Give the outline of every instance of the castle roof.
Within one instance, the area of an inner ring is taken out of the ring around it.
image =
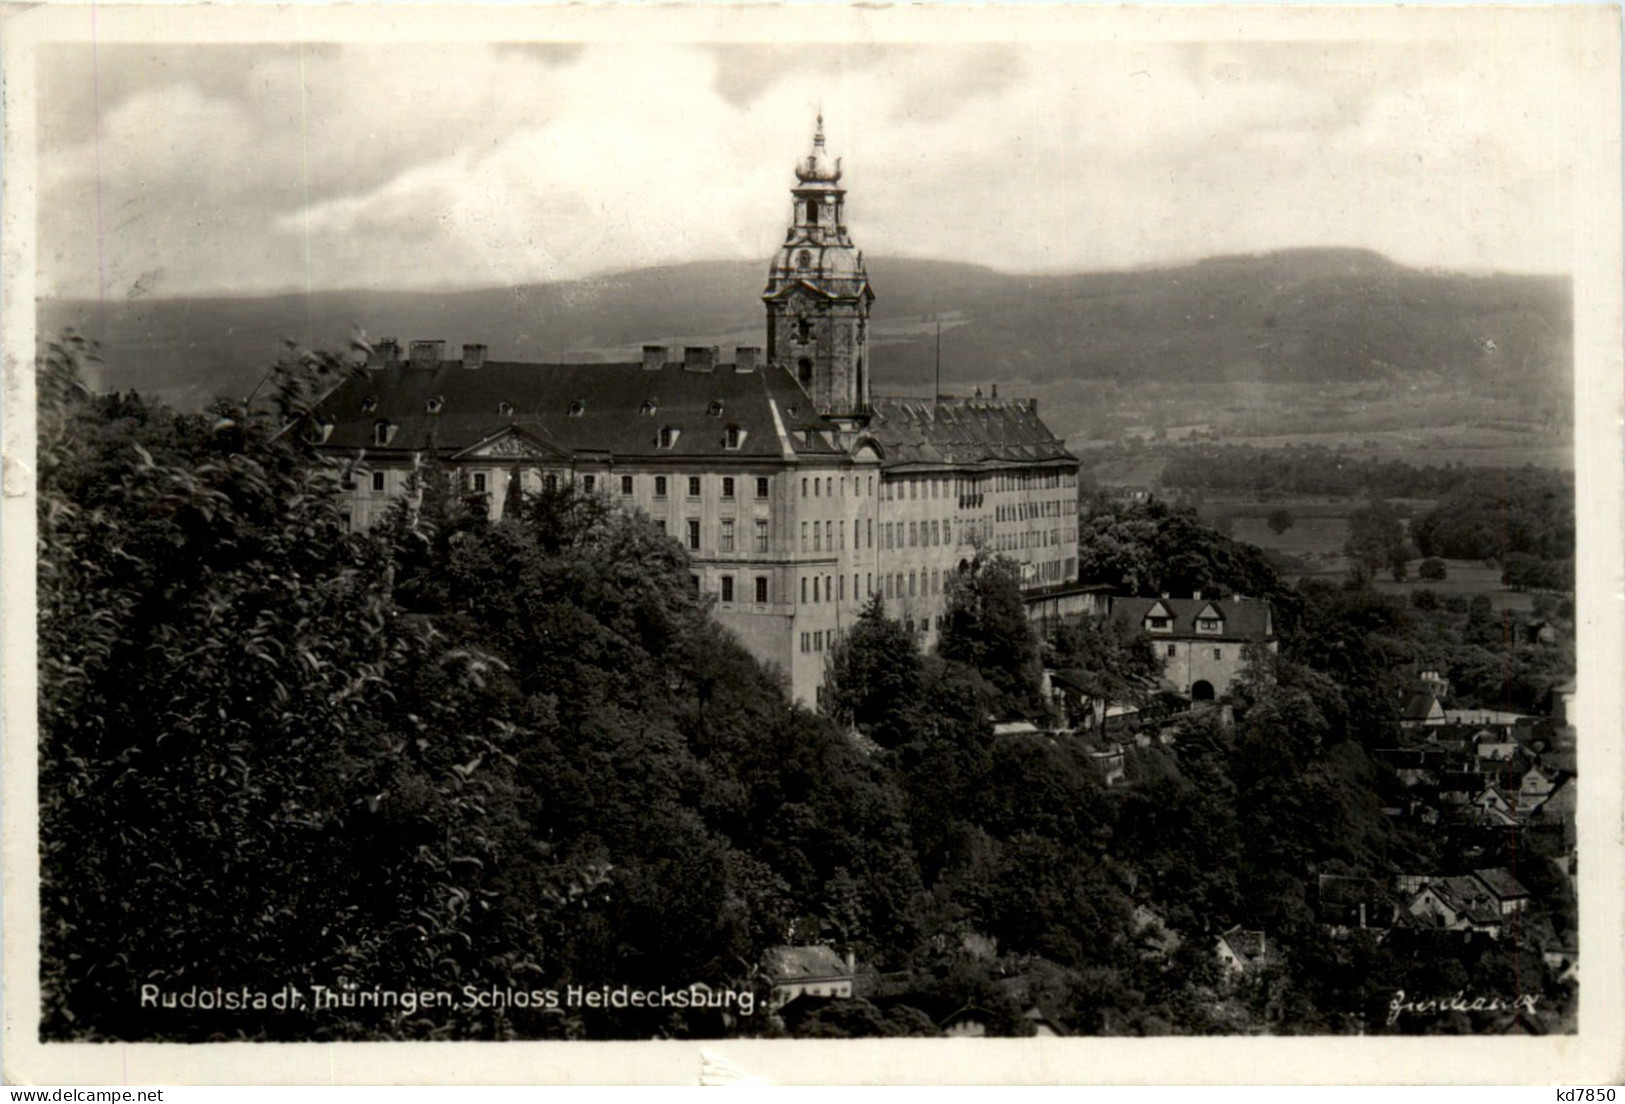
[[[1026,400],[967,398],[912,399],[908,398],[875,398],[872,403],[873,416],[867,432],[883,446],[887,469],[907,469],[917,466],[922,472],[945,464],[964,470],[994,470],[1008,465],[1052,462],[1069,466],[1077,462],[1037,415],[1036,403]]]
[[[699,372],[674,361],[652,370],[639,363],[539,364],[490,361],[475,369],[448,358],[433,368],[413,368],[406,364],[370,369],[334,389],[317,408],[317,419],[334,422],[326,447],[385,455],[427,450],[451,456],[509,432],[518,433],[560,454],[601,453],[617,458],[656,457],[665,460],[696,458],[760,459],[843,454],[803,390],[787,372],[767,366],[740,372],[727,363]],[[374,445],[374,426],[384,420],[397,428],[387,445]],[[669,448],[660,448],[660,430],[668,427],[677,431]],[[725,447],[728,428],[739,429],[738,448]]]

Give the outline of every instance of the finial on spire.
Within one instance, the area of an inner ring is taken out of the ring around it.
[[[823,114],[820,109],[817,115],[814,143],[815,147],[820,148],[824,147],[825,143]]]

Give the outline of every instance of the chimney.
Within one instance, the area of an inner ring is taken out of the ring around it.
[[[395,338],[385,337],[376,342],[372,353],[368,359],[368,368],[377,369],[398,367],[400,362],[400,344]]]
[[[845,963],[847,974],[855,976],[855,952],[849,947],[845,956]]]
[[[736,347],[735,368],[736,373],[748,373],[756,371],[762,348],[753,346]]]
[[[714,346],[703,347],[693,346],[685,346],[684,351],[683,366],[685,371],[709,372],[715,368],[718,352],[718,347]]]
[[[463,346],[463,367],[467,369],[478,369],[482,367],[485,361],[487,346],[483,344],[465,344]]]
[[[651,371],[659,371],[667,360],[667,350],[665,346],[659,345],[646,345],[642,346],[642,365],[644,370]]]
[[[409,364],[412,369],[438,369],[443,358],[445,341],[437,339],[413,340],[410,344]]]
[[[991,391],[990,398],[996,400],[998,397],[998,388],[996,383],[991,385]]]

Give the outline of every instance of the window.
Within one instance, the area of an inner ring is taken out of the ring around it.
[[[918,545],[918,528],[917,523],[912,521],[908,523],[908,544],[911,548]]]
[[[510,402],[504,401],[499,401],[499,414],[506,416],[511,416],[514,412],[514,407]]]
[[[444,399],[438,396],[427,400],[425,408],[427,413],[431,415],[437,415],[442,412],[444,405]]]
[[[735,496],[735,479],[732,477],[724,477],[722,480],[722,498],[727,499],[733,499]]]
[[[1167,654],[1169,657],[1173,657],[1177,655],[1177,645],[1171,644],[1167,646]]]
[[[824,524],[825,546],[827,550],[833,551],[835,548],[833,537],[833,522],[827,519]]]
[[[724,552],[734,552],[735,523],[733,519],[725,519],[721,522],[720,543],[720,550]]]
[[[808,478],[803,477],[801,481],[801,497],[804,498],[808,496]]]
[[[874,592],[872,578],[872,572],[865,575],[865,591],[866,595],[872,595]]]
[[[695,574],[691,574],[690,579],[691,588],[694,592],[698,593],[701,587],[701,579],[699,575]]]
[[[371,487],[374,492],[383,492],[386,488],[386,474],[382,471],[374,471],[371,475]]]
[[[769,525],[767,519],[756,519],[755,524],[755,550],[759,552],[765,552],[769,550]]]
[[[820,602],[821,588],[821,577],[814,576],[812,582],[812,590],[813,602],[816,604]]]
[[[394,436],[396,427],[387,421],[381,420],[375,423],[373,435],[373,444],[379,446],[388,445]]]
[[[631,496],[634,492],[634,477],[629,475],[623,475],[621,478],[621,492],[623,496]]]
[[[874,547],[874,534],[873,519],[871,518],[866,521],[867,542],[866,545],[869,549]]]
[[[913,598],[917,593],[917,573],[912,571],[908,573],[908,595]]]
[[[687,524],[688,530],[688,548],[695,550],[700,549],[700,521],[696,519],[689,519]]]
[[[833,497],[833,477],[827,477],[825,483],[826,497]]]
[[[800,597],[801,604],[806,604],[808,600],[808,577],[802,577],[800,581],[800,588],[801,592]]]
[[[800,358],[798,362],[798,377],[800,382],[805,385],[811,382],[812,376],[812,363],[810,359],[806,358]]]
[[[545,477],[544,481],[546,489],[551,492],[558,490],[558,477],[556,473],[548,473]]]
[[[765,499],[769,497],[769,478],[765,477],[758,477],[756,480],[756,498],[761,499]]]
[[[477,472],[473,474],[473,491],[476,493],[484,493],[487,489],[487,477],[485,472]]]
[[[1222,649],[1218,648],[1213,648],[1213,660],[1218,661],[1222,660]]]
[[[845,519],[839,521],[838,532],[838,548],[844,550],[846,543],[846,530]]]
[[[725,575],[721,577],[721,600],[726,603],[730,603],[734,601],[734,577]]]
[[[708,416],[715,417],[720,417],[723,412],[723,405],[721,401],[713,400],[708,405],[707,412]]]
[[[655,498],[666,498],[668,493],[666,476],[655,476]]]
[[[701,479],[697,476],[689,476],[687,482],[687,493],[689,497],[699,497],[701,493]]]
[[[800,649],[803,653],[807,653],[810,648],[810,633],[804,632],[800,634]]]
[[[759,603],[764,603],[768,602],[768,577],[759,576],[755,578],[755,601]]]
[[[1164,616],[1149,616],[1146,620],[1148,629],[1153,632],[1167,632],[1171,631],[1171,618]]]
[[[652,416],[657,409],[657,403],[652,399],[647,399],[640,405],[640,414],[646,416]]]
[[[660,429],[659,436],[659,447],[663,449],[669,449],[673,447],[680,433],[675,427],[667,426]]]
[[[374,396],[368,396],[363,398],[361,405],[362,412],[367,413],[375,412],[378,407],[378,399]]]
[[[811,265],[811,256],[810,251],[803,249],[797,253],[797,268],[801,270],[809,269]],[[807,206],[807,218],[809,222],[815,221],[815,207],[810,202]]]
[[[808,551],[808,523],[804,520],[801,524],[801,537],[800,542],[802,552]]]
[[[1200,618],[1197,623],[1198,632],[1217,634],[1221,631],[1221,621],[1216,618]]]
[[[743,440],[743,431],[737,426],[728,426],[725,432],[725,448],[732,450],[736,450],[740,448]]]
[[[839,601],[844,601],[846,596],[845,589],[844,575],[839,577],[838,586],[838,592],[837,597]]]
[[[815,478],[813,481],[813,497],[816,498],[820,497],[821,485],[821,481]]]
[[[568,417],[580,417],[584,414],[585,408],[585,403],[581,400],[576,400],[571,402],[568,410]]]
[[[583,483],[584,491],[589,494],[594,492],[596,488],[596,476],[589,474],[584,476]]]
[[[814,551],[822,551],[821,539],[822,527],[816,522],[812,522],[813,548]]]
[[[813,643],[814,651],[822,651],[824,646],[823,637],[824,635],[822,630],[816,630],[813,635]]]

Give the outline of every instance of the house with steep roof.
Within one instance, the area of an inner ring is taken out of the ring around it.
[[[765,312],[766,345],[737,347],[730,363],[715,346],[644,346],[641,359],[617,363],[534,364],[502,361],[481,344],[464,344],[458,359],[441,340],[379,341],[364,366],[325,397],[299,428],[305,438],[344,469],[348,520],[356,530],[375,524],[431,472],[473,497],[497,520],[511,495],[570,487],[642,516],[683,548],[693,586],[714,599],[716,615],[758,659],[786,673],[793,697],[814,705],[821,697],[827,654],[873,594],[884,597],[888,611],[929,647],[942,627],[947,581],[986,548],[1017,562],[1025,592],[1052,600],[1077,577],[1077,460],[1042,421],[1034,399],[983,397],[889,398],[871,395],[870,313],[877,294],[847,227],[843,167],[827,153],[821,117],[810,154],[796,164],[789,228],[771,263],[759,306]]]
[[[1233,594],[1226,598],[1120,597],[1113,602],[1112,619],[1146,637],[1162,661],[1164,674],[1180,693],[1194,701],[1212,701],[1227,694],[1247,663],[1243,652],[1249,646],[1260,646],[1272,652],[1278,649],[1269,602]]]
[[[1510,916],[1525,910],[1530,902],[1531,894],[1510,871],[1503,867],[1474,870],[1473,877],[1484,889],[1495,903],[1501,916]]]
[[[1435,691],[1430,688],[1423,687],[1411,690],[1406,695],[1400,711],[1400,722],[1403,728],[1418,728],[1442,725],[1446,723],[1446,714]]]
[[[770,986],[769,1009],[776,1010],[802,996],[845,999],[853,996],[857,971],[854,957],[849,951],[844,959],[826,944],[770,947],[764,958],[762,971]]]
[[[1265,964],[1268,949],[1265,932],[1256,930],[1246,930],[1239,924],[1218,936],[1215,945],[1215,953],[1228,975],[1240,976]]]

